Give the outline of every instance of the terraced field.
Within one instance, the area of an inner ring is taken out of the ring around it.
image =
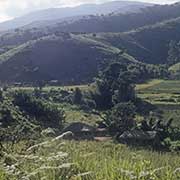
[[[160,110],[162,110],[164,118],[167,119],[171,117],[174,118],[174,121],[176,125],[180,126],[180,81],[172,80],[154,80],[145,84],[137,85],[137,87],[136,88],[138,97],[139,97],[159,107]]]

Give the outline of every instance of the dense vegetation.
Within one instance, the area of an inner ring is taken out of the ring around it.
[[[78,119],[83,122],[95,124],[98,119],[104,122],[112,133],[112,135],[134,128],[136,123],[141,121],[137,119],[140,115],[136,109],[136,104],[132,102],[122,102],[113,101],[113,104],[108,104],[113,108],[108,107],[109,110],[106,116],[103,116],[104,112],[98,111],[101,115],[96,117],[97,112],[93,115],[94,108],[98,108],[92,95],[96,93],[98,89],[98,84],[96,85],[79,88],[75,87],[66,87],[68,88],[57,87],[53,88],[47,87],[35,89],[31,88],[18,88],[6,89],[1,96],[1,101],[2,107],[8,100],[9,104],[1,112],[1,128],[2,132],[1,139],[2,146],[1,151],[1,166],[0,176],[2,180],[9,178],[13,178],[18,179],[22,177],[32,179],[34,178],[39,179],[43,178],[50,179],[60,179],[59,177],[68,179],[73,178],[78,179],[101,179],[106,177],[107,179],[118,178],[130,179],[132,177],[145,178],[166,179],[175,180],[179,178],[179,157],[174,153],[164,153],[160,155],[158,152],[152,152],[149,150],[143,150],[133,149],[110,142],[71,142],[67,141],[63,144],[64,140],[61,140],[62,137],[54,138],[48,138],[49,134],[54,136],[61,128],[58,123],[63,123],[65,117],[66,123],[71,123],[74,117],[74,123]],[[152,88],[157,89],[157,93],[162,91],[161,97],[165,87],[168,92],[173,92],[167,85],[173,81],[156,81],[145,85],[141,85],[137,87],[138,96],[144,99],[144,94],[150,92]],[[172,151],[179,151],[178,141],[179,135],[176,127],[176,132],[169,132],[169,137],[162,140],[162,145]],[[127,69],[122,70],[118,68],[116,73],[112,74],[113,63],[100,74],[98,81],[103,77],[100,81],[110,80],[113,75],[118,75],[121,79],[127,77]],[[166,125],[169,115],[163,113],[163,120]],[[87,106],[87,100],[93,102],[94,106]],[[53,118],[48,119],[52,111],[52,117],[58,117],[57,121]],[[118,88],[124,86],[120,80]],[[114,86],[118,79],[112,79]],[[120,66],[125,67],[121,64],[115,64],[115,67]],[[157,115],[153,116],[153,120],[157,120]],[[176,126],[179,121],[172,122]],[[93,89],[95,89],[90,93],[87,92]],[[33,164],[35,159],[36,165]],[[131,88],[131,80],[129,85]],[[5,109],[9,109],[10,113]],[[170,84],[169,87],[174,87]],[[52,127],[53,129],[47,128]]]

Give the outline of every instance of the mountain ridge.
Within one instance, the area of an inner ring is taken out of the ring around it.
[[[74,7],[57,8],[53,8],[42,10],[32,12],[25,15],[3,23],[0,23],[0,29],[5,31],[5,30],[17,28],[30,24],[37,21],[50,20],[61,19],[68,18],[76,16],[91,15],[102,14],[106,14],[116,12],[126,13],[129,12],[134,12],[138,11],[142,8],[154,5],[150,3],[145,3],[133,1],[113,1],[111,2],[104,3],[98,4],[86,4]]]

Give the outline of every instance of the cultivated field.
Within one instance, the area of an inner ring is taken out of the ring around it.
[[[139,85],[137,85],[136,90],[137,88],[137,93],[138,97],[139,97],[157,106],[161,110],[162,110],[164,118],[167,119],[172,117],[173,118],[176,125],[180,126],[180,81],[172,80],[154,80],[147,83]]]

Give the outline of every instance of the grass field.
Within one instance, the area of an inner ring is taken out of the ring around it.
[[[79,142],[73,141],[62,141],[60,140],[51,144],[50,140],[48,146],[40,147],[32,154],[28,154],[28,151],[21,150],[24,148],[23,144],[18,145],[19,150],[8,155],[10,164],[16,161],[17,158],[21,159],[21,163],[16,163],[15,169],[13,172],[10,167],[1,171],[0,172],[0,180],[20,180],[22,177],[31,180],[105,180],[133,180],[131,179],[140,180],[179,180],[180,176],[180,171],[179,167],[180,163],[180,158],[178,154],[170,153],[160,153],[147,150],[137,149],[133,149],[124,145],[116,144],[113,142],[99,142],[83,141]],[[14,159],[11,163],[10,158]],[[21,171],[21,175],[17,173]]]
[[[154,80],[147,83],[139,85],[138,84],[136,88],[138,97],[139,97],[157,106],[161,110],[163,111],[163,115],[165,119],[173,118],[174,120],[174,124],[180,127],[180,81],[172,80]]]
[[[64,109],[65,113],[65,121],[67,124],[70,123],[77,122],[81,122],[86,123],[90,125],[96,125],[97,120],[98,121],[102,121],[101,120],[100,116],[95,113],[89,112],[84,111],[77,106],[75,105],[64,104],[60,104],[59,106]]]
[[[165,93],[176,94],[180,94],[180,81],[174,80],[152,80],[147,83],[138,85],[137,86],[136,88],[138,92],[147,92],[155,94],[156,93]]]
[[[139,84],[136,86],[136,90],[138,91],[143,90],[149,88],[150,88],[159,84],[162,82],[163,82],[163,80],[155,79],[156,80],[152,80],[148,82],[143,84]]]
[[[104,142],[106,143],[98,142],[69,142],[67,151],[70,152],[71,156],[70,161],[71,159],[74,163],[78,163],[79,166],[84,168],[80,172],[92,172],[92,175],[90,179],[105,180],[128,180],[133,179],[141,180],[139,179],[148,180],[152,179],[157,180],[169,180],[171,179],[176,180],[180,175],[171,173],[176,170],[175,169],[179,168],[180,158],[175,154],[162,154],[146,150],[137,150],[129,148],[123,145],[115,144],[112,142]],[[74,149],[78,149],[78,151],[74,151]]]
[[[73,89],[74,90],[76,88],[80,88],[82,90],[88,90],[89,89],[89,85],[74,85],[70,86],[47,86],[43,87],[44,92],[45,91],[49,91],[53,89],[54,90],[60,90],[58,89],[67,90],[72,90]],[[14,87],[11,89],[16,90],[22,90],[31,91],[35,88],[33,87]]]

